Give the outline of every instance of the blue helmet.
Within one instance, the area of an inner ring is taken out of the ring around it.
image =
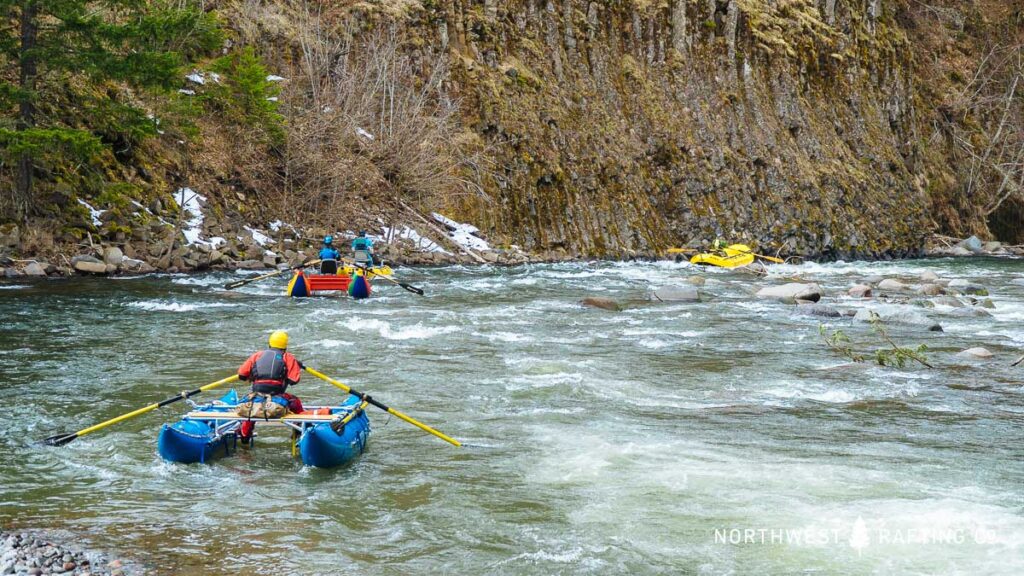
[[[361,237],[365,237],[366,235],[366,231],[364,230],[360,230],[358,236]]]
[[[333,237],[331,235],[327,235],[322,242],[326,245],[331,245],[333,241]]]

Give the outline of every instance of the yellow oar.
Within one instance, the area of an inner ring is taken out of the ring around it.
[[[772,262],[781,264],[785,263],[784,260],[775,257],[759,254],[751,251],[747,251],[734,248],[730,247],[725,247],[731,250],[738,252],[752,255],[756,257],[764,259]]]
[[[280,275],[286,272],[303,268],[314,265],[319,264],[322,260],[313,260],[292,268],[288,268],[252,278],[237,281],[229,283],[224,286],[225,289],[230,290],[244,285]]]
[[[692,253],[698,250],[687,248],[670,248],[666,251],[670,254],[679,254]]]
[[[238,374],[178,395],[117,417],[73,433],[59,434],[40,441],[48,445],[59,446],[64,445],[80,437],[103,429],[107,427],[149,412],[178,401],[212,389],[239,380]]]
[[[344,384],[327,376],[316,370],[306,366],[301,367],[311,374],[331,384],[352,395],[354,395],[388,413],[444,440],[456,446],[461,446],[460,442],[396,410],[385,405],[366,394],[359,392]]]

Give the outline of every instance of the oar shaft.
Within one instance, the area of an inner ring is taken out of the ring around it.
[[[352,395],[354,395],[382,410],[439,438],[456,446],[461,446],[460,442],[396,410],[389,407],[366,394],[364,394],[314,369],[303,366],[306,371]]]
[[[172,397],[160,402],[152,404],[98,424],[86,428],[75,433],[75,437],[80,437],[103,429],[110,426],[155,410],[159,408],[183,399],[234,381],[239,379],[238,375],[229,377],[193,390],[182,395]]]

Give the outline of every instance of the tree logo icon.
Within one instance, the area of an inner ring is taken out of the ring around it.
[[[853,526],[849,542],[851,547],[857,550],[859,557],[864,549],[870,544],[869,534],[865,522],[859,515]]]

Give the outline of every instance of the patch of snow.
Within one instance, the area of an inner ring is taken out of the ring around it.
[[[458,244],[463,247],[477,251],[487,251],[491,250],[489,244],[484,240],[478,236],[479,229],[473,225],[456,222],[437,213],[432,213],[433,218],[445,226],[448,231],[449,236]]]
[[[187,89],[179,89],[178,92],[185,95],[193,96],[195,95],[195,91]]]
[[[243,226],[244,229],[249,232],[255,241],[259,246],[264,247],[268,244],[273,244],[276,242],[261,231],[247,226]]]
[[[191,217],[183,223],[182,231],[188,244],[205,243],[201,239],[202,226],[204,219],[201,207],[206,199],[194,191],[190,188],[185,187],[177,190],[173,196],[175,201],[178,205],[186,213]]]
[[[275,97],[267,97],[266,100],[269,101],[274,102],[278,102],[278,97],[274,96]]]
[[[141,210],[145,211],[148,214],[152,215],[152,212],[146,207],[142,204],[135,200],[131,200],[131,203],[135,206]]]
[[[325,106],[322,108],[322,112],[325,113],[329,113],[333,111],[333,108],[329,106]]]
[[[297,229],[292,225],[284,222],[279,219],[269,223],[268,226],[272,232],[279,232],[282,228],[286,228],[290,229],[297,239],[301,237]]]
[[[269,75],[266,77],[266,81],[271,82],[279,82],[284,81],[287,79],[286,78],[276,75]]]
[[[93,207],[82,199],[78,199],[79,203],[88,209],[93,225],[99,227],[102,223],[100,216],[107,210],[98,210]]]
[[[219,84],[220,83],[221,77],[218,73],[213,72],[209,72],[209,76],[214,82]]]
[[[203,73],[194,70],[194,71],[187,75],[185,78],[197,84],[201,85],[205,85],[205,79]]]
[[[360,127],[357,127],[355,131],[360,136],[368,140],[374,140],[375,136],[371,133]]]
[[[383,227],[384,238],[379,239],[383,242],[387,242],[387,238],[393,240],[397,238],[407,239],[416,245],[418,250],[426,252],[437,252],[447,254],[451,254],[436,243],[429,239],[423,237],[415,230],[407,226],[403,226],[401,230],[395,229],[388,227]],[[371,237],[376,241],[377,237]]]

